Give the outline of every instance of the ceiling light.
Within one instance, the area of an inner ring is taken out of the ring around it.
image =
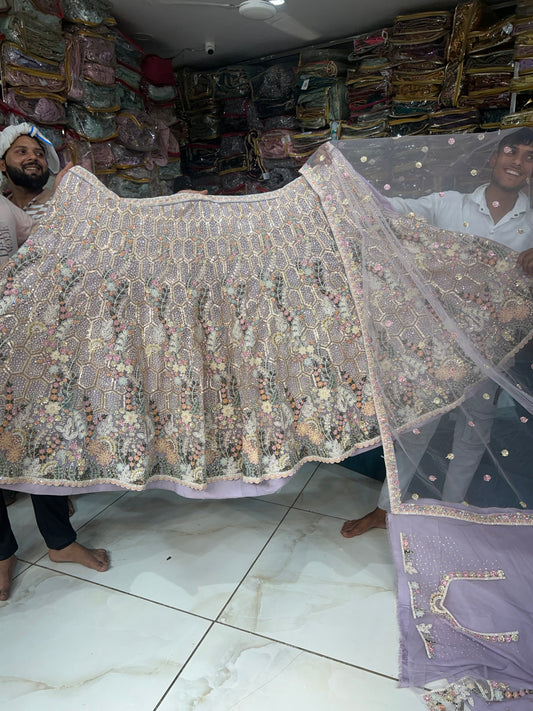
[[[272,18],[276,13],[276,8],[269,2],[265,0],[246,0],[240,4],[238,8],[240,14],[249,19],[260,20],[266,20]]]
[[[277,6],[283,5],[285,2],[285,0],[269,0],[270,4]]]

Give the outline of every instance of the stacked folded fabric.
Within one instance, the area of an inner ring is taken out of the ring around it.
[[[459,98],[464,88],[464,64],[469,33],[477,29],[482,17],[482,9],[481,0],[465,0],[457,5],[454,13],[451,32],[446,53],[446,64],[444,80],[439,99],[442,107],[458,107]]]
[[[47,12],[37,9],[30,0],[13,0],[10,13],[0,17],[0,31],[4,38],[1,61],[1,72],[4,89],[3,96],[6,103],[14,112],[37,124],[54,125],[67,123],[65,107],[67,88],[61,65],[65,56],[65,42],[62,32],[61,18],[57,13],[57,9],[53,12]]]
[[[339,122],[348,118],[348,106],[345,79],[347,72],[347,53],[330,50],[318,50],[305,52],[300,54],[297,70],[298,86],[299,91],[296,104],[296,116],[302,130],[321,130],[330,126],[332,122]]]
[[[389,30],[384,28],[373,33],[367,33],[354,38],[354,50],[349,56],[349,61],[356,63],[348,69],[346,81],[349,116],[347,121],[341,123],[339,134],[341,138],[375,137],[388,135],[388,119],[391,103],[391,78],[392,72],[388,40]]]
[[[182,149],[182,159],[184,170],[190,181],[190,183],[180,178],[175,181],[174,190],[190,187],[201,190],[206,189],[210,192],[218,192],[220,187],[220,179],[216,171],[220,148],[221,123],[220,110],[214,94],[215,90],[213,72],[185,68],[177,74],[178,101],[177,99],[178,114],[183,120],[182,129],[179,138]]]
[[[296,117],[297,78],[294,64],[287,61],[272,65],[258,73],[253,80],[253,97],[261,125],[257,139],[257,149],[264,168],[263,179],[260,184],[250,184],[250,191],[261,191],[277,189],[292,181],[298,174],[298,163],[292,156],[292,136],[300,131],[300,125]]]
[[[428,129],[430,134],[446,134],[456,132],[464,133],[477,131],[479,127],[479,113],[476,107],[458,107],[454,108],[441,109],[430,114],[429,117]]]
[[[516,95],[515,102],[515,116],[513,125],[531,125],[529,116],[521,116],[522,113],[529,113],[533,107],[530,96],[533,89],[533,2],[529,0],[519,0],[516,7],[513,32],[514,38],[514,52],[515,72],[514,77],[511,81],[510,90]]]
[[[508,113],[511,99],[510,84],[513,74],[513,30],[512,17],[508,17],[486,27],[472,30],[467,36],[467,53],[464,65],[463,79],[464,85],[462,94],[458,102],[459,106],[477,107],[480,112],[480,125],[483,129],[488,130],[499,127],[502,116]]]
[[[428,113],[437,108],[439,97],[445,76],[446,50],[452,24],[452,13],[445,11],[425,12],[397,16],[394,21],[391,35],[393,70],[392,86],[393,92],[393,111],[390,124],[393,135],[402,135],[424,132],[427,127]]]

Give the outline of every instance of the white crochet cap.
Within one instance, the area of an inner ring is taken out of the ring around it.
[[[60,164],[58,156],[52,144],[36,127],[29,123],[21,123],[21,124],[6,126],[0,133],[0,158],[4,158],[5,154],[17,138],[25,134],[30,136],[39,140],[44,150],[47,163],[49,170],[56,175],[60,169]]]

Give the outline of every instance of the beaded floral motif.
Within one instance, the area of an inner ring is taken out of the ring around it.
[[[423,617],[427,612],[420,606],[420,594],[421,590],[420,585],[417,581],[408,581],[409,590],[410,592],[411,608],[414,619],[415,618]]]
[[[442,616],[453,626],[477,638],[492,642],[516,642],[520,639],[518,631],[506,632],[483,632],[475,631],[460,624],[454,616],[445,606],[446,598],[452,583],[459,581],[484,582],[506,580],[503,570],[496,570],[488,571],[486,570],[481,572],[454,572],[443,575],[441,582],[437,591],[430,596],[430,609],[434,614]]]
[[[433,625],[430,623],[421,623],[416,625],[416,628],[419,633],[424,645],[428,658],[431,659],[435,658],[435,640],[433,634]]]
[[[429,711],[465,711],[474,707],[476,697],[488,702],[502,702],[508,700],[517,700],[533,694],[533,689],[526,689],[514,690],[506,683],[495,681],[474,679],[470,677],[465,677],[459,681],[453,683],[443,690],[435,690],[422,696]]]
[[[401,547],[403,558],[404,569],[407,574],[413,575],[418,573],[418,572],[413,562],[414,554],[413,550],[411,549],[407,535],[403,533],[400,534],[401,543]]]

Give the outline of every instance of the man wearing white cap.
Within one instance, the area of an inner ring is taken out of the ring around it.
[[[6,177],[9,190],[9,200],[0,195],[0,264],[12,255],[28,236],[35,223],[45,213],[54,191],[46,188],[51,172],[59,174],[55,181],[57,186],[63,173],[69,166],[59,173],[60,164],[56,151],[48,140],[31,124],[24,123],[14,126],[8,126],[0,134],[0,169]],[[31,495],[32,502],[38,527],[49,549],[49,558],[56,562],[75,562],[99,571],[105,571],[110,566],[106,550],[85,548],[76,541],[76,534],[69,521],[69,504],[67,496]],[[17,544],[12,532],[3,496],[0,493],[0,601],[8,599],[16,560],[15,555]]]
[[[34,220],[38,221],[47,209],[47,204],[53,196],[53,191],[46,187],[50,177],[50,173],[57,174],[60,170],[60,162],[53,145],[32,124],[26,123],[6,127],[0,134],[0,169],[4,175],[7,185],[8,197],[13,204],[27,212]]]

